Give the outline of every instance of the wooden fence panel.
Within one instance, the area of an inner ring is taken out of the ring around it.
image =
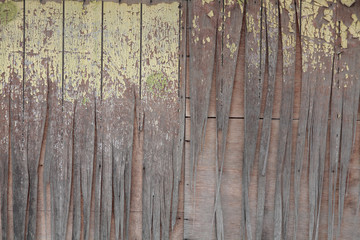
[[[0,0],[0,239],[288,239],[357,239],[359,235],[360,182],[358,110],[359,106],[360,2],[327,0],[261,0],[257,1],[229,0],[174,1],[170,0],[78,1],[24,1]]]

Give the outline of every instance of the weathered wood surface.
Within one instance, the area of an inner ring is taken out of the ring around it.
[[[217,53],[216,58],[217,62],[216,69],[216,106],[217,128],[217,147],[216,145],[217,153],[216,163],[219,174],[216,177],[217,180],[216,185],[215,205],[214,212],[216,215],[216,233],[218,239],[224,239],[224,231],[220,190],[222,175],[226,146],[226,142],[228,130],[228,123],[230,110],[230,106],[234,83],[238,56],[244,8],[244,4],[239,4],[233,0],[232,2],[224,1],[220,3],[220,14],[219,14],[216,49]]]
[[[99,102],[101,91],[101,46],[101,27],[102,7],[102,3],[96,3],[89,5],[85,5],[81,2],[66,2],[64,8],[65,14],[64,35],[64,66],[63,99],[64,107],[69,113],[69,117],[73,122],[73,153],[71,157],[72,173],[72,219],[72,239],[80,239],[81,230],[83,225],[83,234],[85,240],[89,238],[90,205],[92,185],[94,153],[95,147],[95,110],[96,102]]]
[[[141,53],[142,57],[141,68],[141,87],[140,92],[141,102],[144,113],[144,122],[143,129],[144,133],[143,184],[143,198],[142,202],[143,210],[143,232],[142,239],[168,239],[171,226],[170,222],[171,216],[171,203],[174,181],[173,177],[177,162],[181,160],[182,155],[180,150],[177,146],[179,140],[178,137],[180,128],[178,120],[179,108],[181,102],[179,98],[179,49],[180,19],[179,4],[173,3],[168,5],[158,5],[151,7],[142,4],[142,24]],[[161,11],[164,14],[158,15],[154,14]]]
[[[288,237],[287,233],[288,229],[290,192],[291,174],[292,140],[292,125],[294,89],[296,47],[296,26],[295,1],[280,1],[280,5],[279,9],[280,13],[280,18],[282,50],[282,64],[282,93],[280,118],[278,150],[276,167],[277,171],[276,177],[275,198],[275,209],[274,220],[275,224],[274,233],[274,239],[287,239]]]
[[[27,188],[26,179],[27,181],[26,163],[23,154],[24,148],[21,137],[21,130],[23,132],[22,101],[23,61],[23,37],[22,33],[23,25],[23,7],[22,3],[11,3],[3,3],[2,7],[1,30],[1,81],[0,89],[1,103],[0,126],[1,142],[0,165],[1,171],[0,182],[1,196],[0,204],[1,210],[2,240],[14,235],[11,232],[8,236],[8,225],[11,219],[8,215],[8,209],[13,209],[8,201],[8,188],[13,188],[10,185],[9,178],[14,179],[16,187],[16,193],[20,194],[13,200],[19,203],[20,209],[13,213],[17,216],[15,227],[19,232],[20,236],[24,236],[25,230],[23,227],[25,223],[26,200],[22,201],[22,197],[27,198]],[[19,169],[19,176],[14,178],[11,174],[9,177],[9,169],[14,168],[16,165]],[[17,124],[17,133],[13,126]],[[16,154],[9,160],[12,153]],[[13,167],[7,164],[14,163]]]
[[[219,3],[215,1],[195,1],[189,3],[189,27],[191,27],[189,43],[189,56],[190,54],[189,68],[190,109],[192,125],[193,126],[191,132],[193,141],[191,143],[191,174],[190,176],[195,196],[197,166],[198,158],[204,138],[204,134],[207,120],[211,86],[215,64],[216,40],[218,22],[219,8]]]
[[[135,110],[136,98],[139,98],[140,64],[140,5],[123,5],[119,9],[115,3],[104,3],[104,20],[103,31],[104,45],[103,66],[104,70],[103,81],[103,97],[102,104],[103,134],[102,145],[107,151],[111,151],[110,155],[106,156],[106,161],[112,161],[112,172],[102,172],[112,178],[114,202],[115,232],[116,239],[129,239],[130,202],[131,184],[131,175]],[[110,201],[109,212],[111,215],[111,203]],[[126,56],[123,52],[130,52]],[[102,163],[104,168],[105,162]],[[109,199],[111,201],[111,194]]]
[[[255,215],[250,211],[249,200],[249,195],[250,177],[255,160],[257,137],[258,139],[259,120],[263,87],[265,67],[265,58],[262,57],[263,43],[262,39],[263,35],[262,27],[263,19],[262,2],[260,1],[246,2],[245,33],[245,87],[244,96],[245,100],[244,105],[245,118],[244,153],[243,159],[242,178],[242,231],[243,238],[252,239],[253,237],[253,232],[251,226],[251,219]]]
[[[265,200],[266,188],[266,175],[270,141],[271,127],[271,121],[273,112],[275,84],[277,65],[277,57],[279,46],[279,7],[277,1],[264,1],[263,6],[265,8],[263,17],[262,26],[262,40],[269,43],[266,45],[265,43],[263,49],[266,51],[261,53],[261,58],[268,61],[266,62],[261,61],[268,66],[263,68],[267,73],[266,102],[263,117],[260,145],[259,160],[258,181],[256,225],[256,239],[258,240],[262,239]]]
[[[41,2],[36,1],[0,3],[0,135],[0,204],[1,239],[253,239],[289,238],[312,239],[357,239],[360,234],[358,225],[360,193],[358,106],[359,98],[359,1],[300,1],[213,1],[209,0],[162,4],[158,1],[128,1],[120,2]],[[4,6],[16,6],[16,15]]]
[[[27,206],[29,178],[28,177],[28,166],[26,160],[26,132],[24,120],[24,96],[23,92],[24,82],[24,38],[23,34],[24,26],[24,4],[20,2],[21,3],[4,3],[9,12],[13,12],[5,16],[5,20],[8,16],[12,15],[12,20],[6,23],[13,25],[6,31],[7,37],[6,41],[8,44],[4,50],[8,52],[8,59],[10,63],[7,67],[6,71],[9,71],[9,82],[10,86],[9,97],[10,136],[10,159],[12,171],[12,199],[13,221],[13,233],[14,238],[24,238],[25,234],[25,222]]]

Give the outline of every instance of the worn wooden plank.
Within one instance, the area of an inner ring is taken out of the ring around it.
[[[320,13],[323,12],[324,14],[323,18],[317,20],[314,24],[315,28],[320,30],[322,32],[318,38],[316,44],[318,46],[316,51],[315,58],[319,60],[316,67],[317,71],[317,79],[315,101],[313,119],[313,126],[312,139],[313,145],[310,149],[310,165],[313,161],[311,158],[318,162],[314,168],[310,168],[310,173],[316,169],[316,186],[317,190],[316,202],[315,223],[313,237],[318,240],[319,236],[319,228],[322,203],[325,162],[327,142],[323,140],[327,139],[329,110],[330,102],[331,86],[333,75],[334,48],[335,34],[335,24],[334,11],[336,7],[335,1],[328,1],[328,4],[322,4],[318,2],[317,5],[320,5]],[[319,144],[316,147],[315,143]]]
[[[51,196],[55,190],[63,199],[63,194],[70,194],[70,192],[63,193],[63,189],[59,188],[58,182],[57,180],[65,178],[65,174],[62,176],[60,175],[67,172],[63,167],[63,172],[60,171],[60,167],[67,166],[63,160],[64,152],[64,148],[61,136],[63,131],[62,126],[62,81],[63,73],[62,75],[63,66],[62,62],[63,42],[63,4],[56,4],[56,16],[54,20],[52,39],[53,52],[48,51],[48,59],[49,72],[50,74],[47,82],[48,88],[47,96],[48,114],[48,127],[46,135],[46,139],[45,154],[43,166],[43,195],[44,209],[47,209],[47,196]],[[68,208],[58,209],[61,211],[55,211],[55,203],[58,208],[60,206],[57,198],[56,201],[57,202],[50,200],[51,210],[51,214],[45,216],[46,222],[51,222],[51,229],[45,229],[47,238],[51,238],[55,233],[55,219],[58,219],[61,214],[65,214]],[[47,219],[49,215],[51,219]],[[60,224],[58,227],[61,228]]]
[[[346,182],[348,178],[348,171],[349,163],[355,140],[354,136],[356,124],[355,120],[358,113],[359,90],[359,84],[357,80],[360,75],[358,66],[359,66],[358,58],[359,54],[360,34],[359,11],[360,7],[360,3],[350,4],[345,4],[348,2],[342,1],[338,5],[337,14],[337,18],[341,41],[341,49],[339,53],[338,68],[338,77],[342,79],[342,84],[339,85],[342,89],[342,111],[341,116],[342,120],[341,131],[340,155],[339,166],[339,190],[338,221],[337,236],[339,236],[342,222],[345,198],[345,194],[348,188]]]
[[[178,59],[179,63],[179,84],[178,88],[179,106],[179,118],[178,122],[179,126],[179,130],[177,138],[175,143],[176,147],[174,155],[173,168],[174,181],[173,184],[172,196],[171,221],[171,229],[172,231],[171,236],[173,240],[176,232],[175,226],[180,224],[183,225],[183,213],[178,212],[179,208],[183,205],[181,201],[183,199],[181,195],[183,189],[180,185],[183,180],[183,173],[185,133],[185,124],[186,106],[185,102],[186,96],[187,65],[188,63],[186,55],[188,50],[187,46],[188,42],[188,5],[185,1],[179,5],[179,54]],[[179,210],[182,212],[184,210]]]
[[[8,2],[2,4],[2,9],[3,13],[2,24],[5,28],[7,37],[3,39],[5,49],[2,49],[6,55],[8,65],[5,71],[9,79],[10,89],[9,95],[10,125],[10,150],[12,169],[12,194],[13,224],[13,237],[16,239],[25,238],[25,223],[28,194],[28,182],[29,184],[28,167],[26,161],[25,147],[26,145],[24,118],[23,73],[24,41],[23,37],[24,21],[24,2]]]
[[[56,73],[58,77],[51,85],[49,91],[49,131],[46,149],[45,164],[49,164],[51,166],[45,166],[45,169],[49,167],[50,171],[47,173],[44,172],[44,188],[50,182],[51,208],[51,239],[64,239],[66,235],[71,189],[72,163],[73,149],[73,112],[74,114],[73,103],[68,96],[65,101],[63,84],[65,79],[64,72],[64,50],[63,33],[65,26],[61,25],[60,32],[58,36],[59,40],[57,43],[59,47],[62,46],[62,54],[59,65],[62,71]],[[65,7],[63,4],[62,20],[65,20]]]
[[[296,46],[296,30],[295,1],[280,1],[280,13],[281,35],[283,53],[282,84],[282,94],[280,120],[280,126],[277,162],[277,171],[275,195],[275,213],[274,218],[275,224],[274,235],[274,239],[286,239],[288,227],[290,192],[291,170],[292,130],[292,119],[293,113],[292,111],[294,95],[294,90]]]
[[[129,232],[131,181],[132,156],[133,146],[133,132],[134,130],[136,95],[138,98],[140,73],[140,5],[131,5],[111,3],[104,3],[104,34],[103,39],[104,53],[103,57],[104,61],[103,88],[103,99],[102,103],[103,109],[103,124],[104,134],[103,143],[104,151],[103,161],[112,162],[111,173],[102,173],[112,176],[112,186],[114,199],[115,235],[116,239],[129,239]],[[105,155],[108,150],[112,152]],[[111,206],[109,209],[111,214]]]
[[[258,183],[257,204],[256,231],[256,239],[259,240],[263,238],[263,230],[264,212],[266,189],[266,177],[267,165],[270,142],[271,126],[271,122],[273,110],[275,85],[278,48],[279,41],[279,22],[278,1],[264,1],[264,9],[265,18],[263,15],[263,21],[264,25],[262,31],[266,31],[262,38],[266,40],[266,52],[262,53],[261,57],[263,58],[267,57],[267,82],[266,103],[264,113],[264,118],[262,124],[259,158]]]
[[[222,216],[220,188],[222,175],[223,166],[225,159],[226,140],[228,129],[228,121],[230,112],[231,100],[236,70],[241,32],[244,8],[244,2],[226,1],[220,2],[220,11],[218,23],[216,54],[217,58],[216,75],[216,105],[217,127],[217,158],[216,162],[218,167],[216,195],[215,196],[214,212],[216,215],[216,233],[218,239],[224,239],[223,221]]]
[[[25,5],[25,48],[24,93],[25,102],[24,106],[27,143],[26,152],[27,150],[27,160],[29,175],[29,196],[28,209],[29,211],[26,225],[27,231],[27,239],[35,239],[36,237],[38,183],[38,171],[40,156],[43,147],[42,144],[44,137],[44,130],[47,111],[48,83],[58,77],[56,74],[60,72],[59,65],[56,64],[56,60],[61,56],[61,46],[57,46],[61,24],[62,26],[62,12],[61,5],[56,3],[41,4],[37,1],[27,1]],[[46,20],[50,18],[54,19],[50,23]]]
[[[311,3],[302,3],[300,11],[301,15],[300,22],[302,51],[303,67],[302,105],[298,133],[298,138],[295,165],[295,201],[297,202],[300,185],[299,184],[301,176],[301,168],[305,138],[308,138],[310,167],[309,170],[309,201],[310,211],[309,234],[309,239],[318,238],[318,231],[320,208],[321,207],[326,144],[322,139],[326,139],[329,104],[330,88],[332,77],[334,38],[335,31],[333,15],[335,4],[325,2],[315,1]],[[297,219],[297,212],[295,217]]]
[[[191,22],[191,31],[189,43],[189,52],[190,56],[189,67],[190,102],[191,122],[192,120],[191,155],[192,155],[190,165],[192,166],[191,183],[193,185],[194,195],[196,194],[196,171],[199,153],[200,153],[206,127],[211,86],[215,64],[215,57],[218,14],[219,4],[215,1],[196,1],[189,4],[189,22]]]
[[[250,173],[252,169],[255,158],[256,145],[258,132],[260,110],[262,95],[262,89],[264,77],[262,73],[266,67],[261,65],[261,56],[262,42],[261,37],[262,9],[261,1],[246,3],[246,14],[245,53],[245,90],[244,94],[245,100],[244,108],[245,116],[245,135],[242,180],[242,188],[243,194],[242,199],[243,213],[243,236],[252,239],[252,235],[250,215],[249,197],[248,195],[250,180]]]
[[[142,5],[142,22],[141,79],[141,97],[144,110],[144,142],[143,173],[143,232],[142,239],[169,239],[170,221],[171,201],[173,186],[173,163],[175,156],[177,145],[177,136],[179,133],[179,123],[173,119],[179,119],[179,64],[178,60],[179,44],[179,3],[161,4],[151,6]],[[163,14],[157,16],[156,12],[162,12]]]
[[[92,187],[93,167],[95,145],[95,103],[100,99],[101,89],[100,91],[101,77],[100,71],[101,67],[101,24],[102,12],[101,3],[90,3],[84,6],[82,2],[71,2],[65,3],[64,50],[64,88],[63,92],[64,96],[64,105],[69,113],[69,117],[73,121],[73,155],[71,157],[73,168],[72,190],[73,202],[72,239],[80,239],[80,234],[83,228],[84,239],[89,239],[90,204]]]
[[[21,95],[17,102],[20,106],[10,105],[14,100],[14,94],[18,93],[22,94],[22,82],[23,40],[21,30],[23,27],[23,3],[5,2],[7,3],[0,3],[0,12],[1,16],[0,25],[0,54],[1,58],[0,77],[0,128],[0,167],[1,171],[0,184],[0,204],[1,226],[1,235],[4,240],[12,236],[11,232],[8,236],[8,227],[10,219],[8,217],[8,185],[9,157],[16,145],[9,149],[10,140],[10,136],[15,137],[15,132],[9,130],[14,128],[14,124],[17,124],[19,134],[24,130],[18,122],[20,116],[15,118],[14,114],[20,115],[22,106]],[[20,233],[23,238],[25,229],[23,227],[25,220],[25,213],[27,196],[25,191],[27,191],[26,178],[24,184],[16,185],[16,193],[20,194],[19,198],[26,195],[24,200],[19,199],[15,202],[19,205],[20,210],[16,212],[15,218],[18,223],[15,224],[16,228]],[[19,175],[25,174],[26,168],[25,162],[21,161],[24,160],[21,156],[13,156],[13,162],[16,161],[16,165],[23,162],[22,171],[19,171]],[[13,114],[9,113],[12,109],[16,110]],[[15,139],[11,141],[17,140],[20,144],[21,139]],[[16,180],[15,184],[19,184],[19,180]],[[23,178],[28,176],[24,175]]]

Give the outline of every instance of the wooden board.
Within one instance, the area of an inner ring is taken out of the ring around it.
[[[173,182],[174,167],[181,156],[177,144],[179,132],[179,122],[172,119],[180,119],[179,112],[180,99],[179,94],[179,53],[180,15],[178,2],[171,4],[165,4],[149,7],[145,5],[142,6],[141,57],[141,87],[140,92],[142,108],[144,109],[144,122],[143,129],[144,133],[143,160],[143,199],[142,203],[143,211],[143,239],[169,239],[171,212],[171,202],[174,180]],[[162,12],[162,16],[157,16],[155,12]]]
[[[8,218],[8,210],[13,209],[11,205],[8,209],[8,191],[8,187],[12,188],[8,180],[13,178],[10,172],[10,177],[7,171],[13,167],[7,164],[14,162],[15,166],[20,166],[19,178],[15,177],[15,182],[17,190],[20,195],[17,200],[20,204],[20,211],[15,212],[21,221],[15,225],[20,235],[25,233],[24,225],[25,219],[25,212],[26,207],[27,189],[26,180],[27,182],[26,165],[22,156],[21,149],[21,132],[23,129],[21,123],[22,119],[21,115],[22,111],[22,82],[23,50],[22,46],[23,42],[23,36],[21,32],[23,25],[23,4],[10,2],[8,3],[0,3],[1,12],[0,31],[1,61],[0,104],[1,109],[0,120],[0,133],[1,137],[0,144],[0,167],[1,171],[0,184],[0,191],[1,225],[2,239],[7,239],[14,236],[12,231],[8,236],[8,225],[11,220],[10,215]],[[10,152],[17,148],[21,151],[10,162]],[[11,136],[13,136],[13,150],[9,147]],[[18,123],[18,133],[14,132],[14,124]],[[25,184],[20,184],[22,177]],[[25,196],[25,200],[21,201],[20,198]],[[14,109],[14,114],[9,111]],[[14,102],[12,107],[10,104]]]
[[[7,29],[7,36],[6,41],[8,42],[6,48],[8,52],[8,56],[7,57],[10,64],[7,66],[10,88],[9,102],[10,118],[10,147],[12,175],[10,177],[12,180],[12,199],[13,221],[13,233],[14,238],[23,238],[25,235],[25,223],[27,204],[29,179],[28,178],[28,168],[26,160],[25,148],[26,144],[24,118],[24,98],[23,91],[24,77],[23,73],[24,53],[24,40],[23,35],[24,21],[24,5],[22,1],[17,3],[2,3],[7,5],[9,13],[8,16],[12,14],[12,20],[7,23],[11,28]]]
[[[140,66],[140,4],[131,5],[112,3],[104,3],[103,42],[103,87],[102,116],[103,120],[102,145],[104,149],[103,162],[103,179],[107,178],[112,179],[114,202],[115,235],[116,239],[129,239],[130,204],[131,184],[132,174],[131,176],[134,126],[135,122],[136,100],[139,96]],[[106,201],[110,201],[107,205],[110,216],[112,210],[111,205],[111,192]],[[108,186],[111,187],[111,182],[107,182]],[[110,163],[109,168],[104,168]],[[102,224],[106,223],[102,219]]]
[[[67,118],[70,123],[73,132],[71,137],[73,152],[69,159],[72,166],[72,205],[73,209],[72,216],[72,239],[80,239],[81,231],[86,240],[89,236],[90,208],[95,148],[95,107],[101,96],[101,44],[101,31],[102,3],[90,3],[85,5],[81,2],[66,2],[64,16],[65,20],[64,31],[64,80],[63,84],[64,104],[64,109],[68,114]]]
[[[243,1],[205,1],[162,4],[157,1],[126,1],[121,3],[109,1],[104,2],[78,1],[40,3],[36,1],[0,3],[0,61],[5,64],[0,67],[0,174],[0,221],[2,239],[191,239],[288,238],[293,237],[311,239],[356,239],[359,234],[358,224],[360,196],[359,148],[360,130],[357,126],[359,91],[358,77],[359,30],[358,1],[279,1],[266,0],[247,3],[248,13],[244,20],[248,28],[241,28]],[[1,7],[7,4],[18,6],[17,18],[7,22],[11,12]],[[246,160],[243,169],[244,151],[249,153],[252,163]],[[282,219],[274,221],[275,212],[280,213]],[[194,144],[199,153],[194,160]],[[281,47],[277,50],[277,40],[281,40]],[[182,166],[183,152],[186,160]],[[194,178],[195,165],[198,173]]]
[[[48,92],[51,82],[55,82],[61,69],[60,61],[61,57],[61,44],[59,47],[60,28],[62,21],[62,9],[60,4],[52,3],[45,5],[41,4],[37,1],[27,1],[25,5],[25,47],[24,92],[25,102],[24,106],[27,143],[26,152],[27,150],[27,160],[29,175],[29,190],[27,226],[27,239],[36,239],[36,228],[38,193],[38,173],[40,156],[44,147],[43,143],[45,136],[45,123],[47,115]],[[47,18],[53,18],[52,22],[47,22]]]

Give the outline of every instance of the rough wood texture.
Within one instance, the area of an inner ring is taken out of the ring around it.
[[[296,44],[296,26],[295,5],[295,1],[280,1],[280,13],[281,37],[283,53],[282,58],[283,65],[282,70],[282,94],[280,120],[280,127],[276,168],[277,168],[275,195],[275,211],[274,218],[275,224],[274,235],[274,239],[287,239],[290,194],[292,145],[292,124],[294,91],[295,65],[295,58],[296,54],[295,50]]]
[[[101,64],[101,27],[102,3],[94,3],[85,5],[81,2],[65,2],[64,51],[64,80],[63,84],[64,104],[73,122],[73,146],[73,154],[70,159],[72,164],[72,204],[73,208],[72,217],[72,239],[80,239],[81,230],[83,225],[84,239],[88,239],[89,235],[90,205],[92,185],[95,135],[95,104],[99,101],[101,92],[100,88],[101,80],[100,70]]]
[[[12,171],[12,185],[13,199],[12,199],[14,238],[17,239],[21,239],[25,237],[25,222],[27,205],[29,180],[28,167],[26,160],[26,152],[25,148],[27,139],[26,138],[26,131],[24,121],[24,98],[23,91],[24,77],[23,73],[24,53],[24,41],[23,37],[24,21],[24,5],[22,1],[18,3],[4,3],[9,7],[11,6],[15,12],[12,20],[7,23],[13,25],[7,31],[8,50],[8,58],[11,64],[7,66],[7,71],[9,71],[10,89],[9,95],[10,99],[10,144]]]
[[[245,40],[245,90],[244,94],[245,100],[244,106],[245,116],[244,155],[243,159],[242,180],[242,220],[243,238],[251,239],[253,238],[253,234],[251,226],[251,213],[249,203],[249,196],[250,176],[255,160],[257,138],[258,136],[259,120],[263,86],[265,66],[261,56],[263,48],[262,33],[262,20],[263,14],[261,1],[254,1],[246,3],[246,14],[245,23],[246,27]]]
[[[16,152],[22,151],[21,146],[13,145],[10,150],[10,139],[14,145],[16,140],[20,144],[21,139],[16,139],[14,129],[14,124],[18,124],[17,127],[19,132],[17,138],[21,137],[22,125],[21,121],[22,107],[22,87],[23,47],[23,37],[22,33],[23,25],[23,3],[2,3],[2,17],[0,21],[1,47],[1,63],[0,102],[1,106],[0,123],[0,134],[1,138],[0,143],[0,167],[1,171],[0,182],[0,194],[2,240],[14,235],[11,232],[8,236],[8,225],[11,220],[8,216],[8,210],[13,209],[12,206],[8,208],[8,187],[13,188],[9,184],[9,162],[22,168],[19,172],[19,178],[15,177],[15,186],[19,195],[15,201],[20,203],[19,210],[14,213],[18,218],[15,224],[16,228],[19,232],[19,236],[24,237],[25,229],[24,230],[26,202],[20,200],[22,197],[27,198],[27,186],[26,163],[24,158],[20,156],[14,156],[10,162],[10,152],[14,152],[14,148],[17,148]],[[19,99],[14,102],[16,95]],[[21,182],[21,177],[24,181],[23,185]],[[9,111],[14,109],[14,114]],[[3,9],[8,10],[6,13]]]
[[[217,127],[217,154],[216,162],[219,173],[216,177],[217,183],[214,208],[214,212],[216,215],[216,229],[217,239],[224,239],[224,231],[221,201],[220,190],[223,167],[225,159],[226,142],[228,131],[228,123],[230,111],[231,101],[236,70],[241,32],[244,9],[244,3],[239,4],[234,1],[222,1],[220,4],[220,11],[218,23],[217,40],[216,48],[217,53],[216,80],[216,105]]]
[[[130,202],[131,184],[132,153],[133,149],[133,136],[135,116],[135,101],[139,96],[140,69],[138,67],[140,63],[140,5],[122,5],[118,8],[115,3],[104,3],[104,48],[103,65],[104,69],[103,82],[103,95],[102,108],[103,112],[102,116],[103,120],[103,147],[108,148],[111,152],[106,161],[112,161],[112,173],[103,173],[112,176],[115,229],[115,235],[116,239],[129,239]],[[129,52],[126,56],[122,52]]]
[[[180,104],[179,95],[179,35],[180,31],[179,26],[180,17],[179,10],[179,4],[174,3],[166,5],[157,5],[150,7],[142,4],[142,26],[141,53],[142,57],[141,68],[141,103],[144,110],[144,122],[143,129],[144,133],[143,182],[143,232],[142,239],[168,239],[171,227],[170,223],[171,211],[171,201],[174,181],[173,177],[174,171],[174,166],[181,156],[177,145],[179,130],[179,108]],[[155,12],[162,12],[162,15],[156,15]]]
[[[218,22],[219,4],[215,1],[195,1],[190,3],[189,4],[189,24],[191,27],[189,45],[189,49],[190,59],[189,68],[190,108],[192,125],[191,158],[191,185],[193,185],[194,195],[196,194],[196,178],[198,158],[201,148],[204,139],[207,119],[210,96],[211,84],[213,77],[213,73],[215,65],[216,39]]]
[[[104,1],[31,1],[13,2],[0,0],[0,226],[2,239],[283,239],[357,239],[359,235],[360,182],[358,110],[359,102],[360,2],[352,0],[262,0],[258,1],[212,0],[172,2],[144,0]]]
[[[279,7],[277,1],[267,0],[269,1],[264,1],[263,6],[265,9],[263,18],[262,35],[264,30],[266,34],[261,36],[267,43],[265,49],[261,56],[263,59],[267,59],[267,80],[266,103],[264,111],[264,118],[262,124],[259,158],[258,183],[257,204],[256,227],[256,239],[258,240],[262,239],[265,201],[266,187],[266,175],[270,141],[271,127],[271,121],[273,112],[274,96],[275,85],[277,65],[277,59],[279,40],[279,13],[278,11]]]
[[[36,228],[38,193],[38,172],[40,156],[43,148],[43,142],[45,134],[45,122],[47,115],[48,92],[50,81],[54,81],[54,73],[60,71],[59,66],[53,63],[56,56],[60,56],[61,49],[57,46],[59,34],[55,32],[59,30],[59,20],[48,23],[46,19],[51,18],[57,19],[61,18],[61,5],[54,3],[49,3],[46,7],[37,1],[27,1],[25,5],[25,48],[24,93],[25,102],[24,106],[27,141],[27,160],[29,175],[29,192],[28,207],[29,211],[27,219],[27,239],[36,239]]]

